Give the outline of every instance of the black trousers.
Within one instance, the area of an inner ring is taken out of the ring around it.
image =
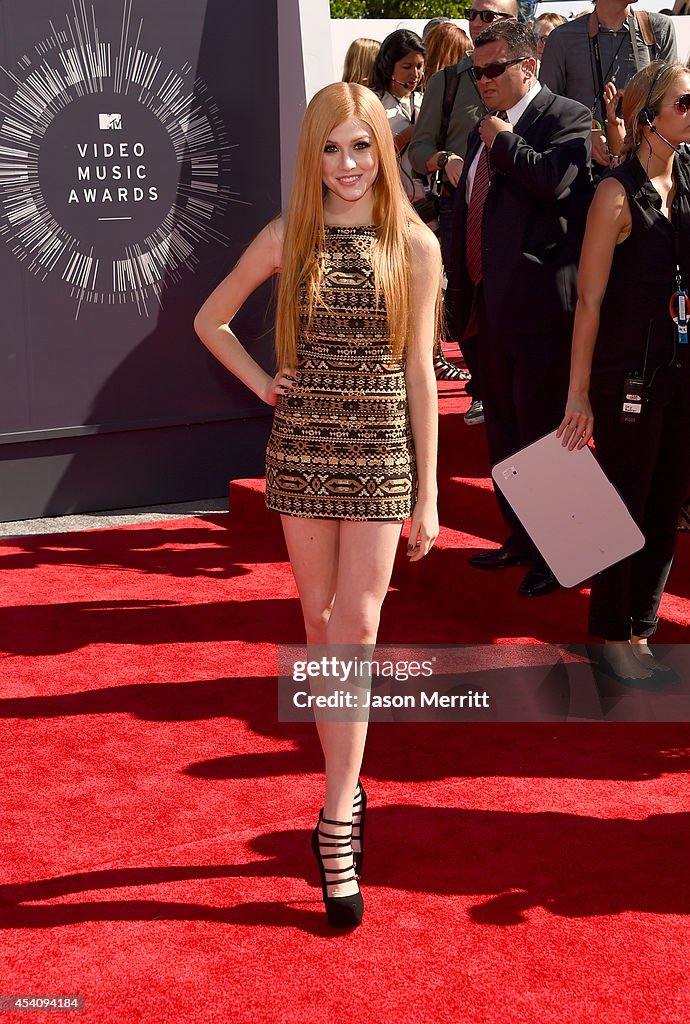
[[[486,320],[486,298],[480,284],[479,305],[480,369],[485,420],[491,466],[557,428],[563,418],[568,388],[572,326],[567,321],[557,330],[519,334],[507,322],[505,331],[498,334],[489,329]],[[512,550],[540,558],[520,521],[498,489],[494,486],[500,509],[511,533],[506,543]]]
[[[683,368],[664,368],[656,373],[640,423],[632,425],[620,423],[620,411],[624,375],[593,376],[591,394],[594,417],[594,436],[597,458],[604,471],[617,489],[645,537],[645,544],[641,551],[599,574],[593,579],[590,602],[589,630],[592,635],[614,641],[625,641],[632,635],[648,638],[656,631],[659,607],[673,559],[679,514],[690,488],[690,356],[688,352]]]
[[[466,385],[466,391],[473,400],[481,400],[480,370],[478,348],[478,338],[474,335],[463,339],[450,339],[459,343],[464,358],[471,376]],[[453,196],[441,195],[439,201],[439,226],[438,235],[444,266],[448,268],[451,250],[452,228]]]

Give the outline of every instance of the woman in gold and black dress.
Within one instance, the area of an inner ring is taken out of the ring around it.
[[[408,555],[414,562],[428,553],[438,532],[436,505],[436,389],[432,359],[442,267],[438,242],[405,200],[386,114],[373,92],[358,85],[337,83],[320,91],[309,104],[300,133],[293,190],[287,216],[266,226],[200,310],[195,323],[200,338],[220,361],[276,410],[266,458],[266,502],[280,514],[304,616],[307,644],[332,651],[335,645],[356,645],[367,656],[372,652],[403,521],[411,515]],[[329,721],[317,713],[317,726],[325,760],[325,799],[311,842],[321,871],[323,899],[331,925],[349,928],[360,923],[364,906],[359,886],[366,800],[359,778],[367,721]],[[248,355],[228,325],[250,293],[271,275],[280,272],[276,333],[278,373],[272,378]]]

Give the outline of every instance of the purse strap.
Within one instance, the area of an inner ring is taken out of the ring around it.
[[[444,150],[447,136],[450,118],[459,85],[460,73],[456,71],[451,76],[450,73],[451,68],[447,66],[444,70],[444,92],[442,108],[442,117],[440,129],[437,141],[438,150]]]

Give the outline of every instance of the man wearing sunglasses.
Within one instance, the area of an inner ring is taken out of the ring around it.
[[[411,165],[421,176],[440,174],[441,182],[439,205],[439,236],[444,264],[448,260],[454,191],[461,174],[468,136],[482,114],[487,112],[471,73],[473,58],[471,53],[458,63],[432,75],[427,84],[413,139],[408,150]],[[475,0],[467,15],[472,44],[484,28],[498,21],[515,20],[517,16],[517,0]],[[466,386],[473,402],[464,420],[470,425],[483,423],[483,418],[475,337],[463,339],[462,350],[472,377]]]
[[[469,133],[486,109],[471,74],[474,55],[470,54],[457,64],[447,69],[449,75],[458,78],[443,147],[438,148],[443,120],[443,103],[447,76],[442,69],[431,77],[426,87],[424,98],[415,128],[415,135],[408,149],[411,165],[419,174],[428,175],[442,169],[444,185],[448,186],[452,207],[452,192],[457,185],[461,172]],[[475,0],[468,14],[470,36],[474,44],[480,33],[489,25],[501,20],[515,20],[517,16],[517,0]]]
[[[570,343],[577,292],[577,266],[591,192],[590,154],[591,116],[586,106],[554,94],[536,80],[536,39],[527,25],[504,21],[487,27],[475,41],[474,74],[484,105],[502,116],[486,115],[469,137],[464,168],[456,191],[446,303],[454,336],[461,336],[473,316],[477,319],[484,414],[492,465],[558,427],[568,388]],[[554,590],[558,585],[509,505],[497,494],[510,534],[500,549],[480,552],[470,560],[475,568],[492,569],[531,564],[518,592],[525,596],[540,596]]]

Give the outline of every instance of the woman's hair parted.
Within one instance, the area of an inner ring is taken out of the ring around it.
[[[332,129],[352,117],[365,122],[371,132],[379,163],[378,173],[373,186],[373,217],[376,233],[372,248],[372,265],[377,298],[382,298],[387,312],[389,335],[394,358],[400,359],[410,338],[412,319],[412,272],[410,223],[423,224],[406,197],[400,179],[397,159],[388,120],[381,102],[371,90],[357,84],[339,82],[327,86],[315,94],[307,108],[299,135],[292,192],[285,222],[282,263],[279,283],[276,323],[276,347],[279,368],[296,365],[300,304],[305,300],[309,316],[320,301],[324,253],[324,188],[322,178],[322,163],[325,145]]]
[[[431,30],[426,37],[425,42],[427,53],[425,64],[424,84],[432,74],[449,66],[459,63],[466,54],[472,47],[471,39],[462,29],[450,22],[444,22]]]
[[[386,36],[383,41],[376,59],[371,87],[381,97],[390,90],[390,84],[395,64],[410,53],[417,53],[424,57],[426,56],[426,48],[421,38],[414,31],[407,29],[398,29]]]
[[[343,70],[342,81],[371,86],[373,82],[373,72],[376,59],[381,45],[379,41],[367,38],[357,38],[349,46],[345,56]]]
[[[624,92],[622,110],[626,133],[621,152],[624,158],[635,152],[642,141],[642,129],[644,125],[641,116],[643,109],[649,109],[658,112],[666,92],[681,74],[686,73],[688,69],[680,64],[667,64],[661,61],[656,61],[639,70],[627,84]]]

